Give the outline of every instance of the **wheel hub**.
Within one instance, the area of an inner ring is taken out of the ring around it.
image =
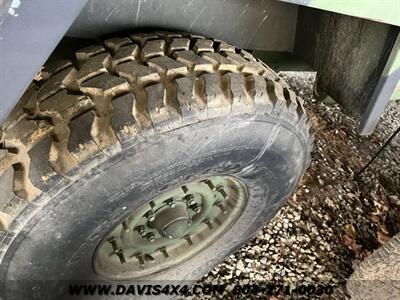
[[[247,194],[245,186],[236,178],[225,176],[216,176],[196,182],[191,182],[161,194],[132,212],[109,233],[105,237],[99,245],[94,256],[94,266],[97,273],[109,279],[132,279],[155,273],[172,266],[192,256],[210,244],[227,230],[239,217],[247,201]]]
[[[163,209],[159,212],[157,214],[154,221],[149,223],[150,227],[156,228],[161,235],[170,239],[180,238],[184,234],[188,227],[191,221],[189,217],[187,209],[189,209],[185,203],[178,203],[172,207],[168,207]]]

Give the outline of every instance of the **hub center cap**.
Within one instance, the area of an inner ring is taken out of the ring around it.
[[[180,238],[185,232],[190,222],[187,210],[187,205],[184,203],[178,203],[172,207],[168,207],[163,209],[156,214],[154,221],[149,223],[150,226],[156,228],[161,235],[170,239]]]

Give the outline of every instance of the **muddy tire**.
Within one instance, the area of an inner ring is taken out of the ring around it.
[[[106,235],[132,211],[148,203],[153,198],[189,182],[202,182],[210,176],[228,176],[244,183],[247,201],[240,214],[213,242],[183,261],[154,273],[134,279],[149,280],[196,280],[244,243],[274,216],[294,190],[310,161],[311,140],[310,125],[301,101],[273,71],[250,54],[223,42],[183,33],[158,32],[151,34],[137,34],[105,40],[103,44],[87,47],[77,52],[75,59],[46,67],[42,79],[28,89],[5,126],[5,137],[0,156],[0,277],[3,285],[0,289],[2,299],[51,299],[64,295],[67,280],[90,280],[112,282],[107,276],[100,276],[93,266],[94,253]],[[120,264],[140,259],[133,255]]]
[[[363,261],[351,276],[347,284],[347,288],[352,299],[359,300],[380,299],[384,300],[388,299],[400,299],[400,234],[397,234],[388,242]]]

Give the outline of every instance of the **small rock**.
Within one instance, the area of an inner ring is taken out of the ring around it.
[[[400,206],[400,198],[396,195],[390,195],[389,198],[390,203],[397,206]]]
[[[236,265],[237,270],[241,271],[239,272],[244,272],[245,270],[245,266],[243,261],[242,260],[238,260],[237,264]]]

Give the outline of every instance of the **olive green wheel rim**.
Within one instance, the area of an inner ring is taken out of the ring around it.
[[[229,176],[213,176],[199,181],[187,183],[163,193],[133,211],[107,234],[99,244],[94,255],[94,267],[97,274],[108,279],[117,280],[135,279],[162,271],[190,258],[211,244],[228,230],[239,218],[247,202],[247,191],[245,186],[239,179]]]

